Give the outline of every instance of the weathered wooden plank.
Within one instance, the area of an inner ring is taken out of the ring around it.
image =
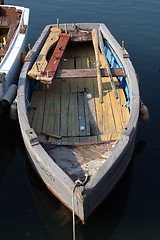
[[[123,105],[127,102],[125,101],[127,101],[125,96],[124,91],[123,89],[118,89],[118,93],[122,107],[122,113],[123,123],[123,127],[128,123],[130,115],[129,110],[128,108]]]
[[[66,59],[62,61],[61,68],[64,69],[62,68],[66,69],[64,68],[70,69],[74,69],[74,58],[69,57],[71,58],[66,58]],[[77,91],[77,81],[74,79],[67,79],[68,81],[68,83],[70,87],[70,91],[74,93],[78,92]]]
[[[32,68],[28,73],[29,76],[33,78],[36,78],[40,73],[44,71],[48,63],[46,57],[48,52],[50,48],[54,46],[57,42],[59,38],[59,35],[60,31],[58,28],[56,33],[56,31],[53,32],[51,31],[42,48],[39,55],[38,56]]]
[[[69,142],[74,143],[79,143],[80,139],[79,137],[69,137],[68,140]]]
[[[55,78],[92,78],[96,77],[96,69],[85,69],[82,65],[82,69],[71,69],[73,70],[66,69],[58,70],[56,75]],[[112,76],[115,77],[126,77],[126,75],[123,68],[111,68]],[[100,70],[102,78],[103,77],[108,77],[108,74],[107,69],[101,68]],[[79,67],[79,63],[77,59],[77,61]],[[88,66],[90,64],[87,64],[87,68]]]
[[[38,104],[39,100],[38,102],[39,98],[39,93],[40,95],[39,91],[34,92],[34,95],[32,97],[33,99],[33,97],[37,98],[37,101],[36,108],[33,113],[33,116],[31,125],[34,130],[35,130],[37,125],[39,114],[39,108]]]
[[[37,102],[36,109],[34,111],[34,116],[32,122],[32,127],[38,135],[42,131],[43,123],[43,118],[45,99],[45,91],[41,90],[37,90],[35,93],[34,97],[37,97]]]
[[[46,99],[44,113],[44,118],[43,122],[44,120],[43,127],[43,132],[47,132],[51,131],[49,129],[49,124],[48,124],[50,120],[54,117],[53,114],[53,106],[55,91],[53,85],[49,86],[49,89],[46,90]]]
[[[78,112],[77,95],[78,94],[72,94],[71,92],[70,97],[69,109],[68,120],[68,136],[79,136],[79,129]]]
[[[113,92],[112,90],[109,94],[110,98],[110,102],[112,109],[112,111],[114,115],[115,124],[117,132],[118,132],[122,131],[123,125],[122,109],[122,107],[119,97],[117,100],[115,97]]]
[[[39,96],[38,103],[38,108],[39,114],[37,124],[36,129],[35,129],[37,134],[40,134],[42,132],[43,128],[44,112],[45,107],[46,91],[46,86],[44,86]]]
[[[50,59],[44,71],[44,72],[37,76],[37,79],[44,83],[48,84],[52,84],[51,83],[54,78],[59,65],[62,59],[62,57],[69,41],[70,35],[68,34],[59,34],[60,37],[58,42]]]
[[[62,84],[61,97],[61,118],[60,135],[63,136],[68,136],[68,118],[69,104],[70,92],[70,88],[68,80],[64,80],[66,79],[62,80]]]
[[[86,129],[85,116],[85,112],[84,105],[85,107],[84,100],[84,95],[83,93],[79,93],[77,94],[78,98],[78,108],[79,124],[79,135],[82,136],[86,136],[87,132],[86,134]]]
[[[111,138],[111,140],[118,140],[120,138],[121,132],[116,132],[118,133],[112,133]]]
[[[92,55],[89,57],[90,63],[90,68],[92,68],[96,70],[96,65],[95,64],[96,62],[95,57],[96,56]]]
[[[80,141],[81,143],[84,142],[89,142],[89,143],[93,142],[97,142],[98,139],[97,136],[87,136],[85,137],[80,137]]]
[[[111,140],[112,136],[112,134],[110,133],[106,134],[103,134],[98,136],[99,141],[106,141]]]
[[[86,131],[86,135],[89,136],[91,135],[90,128],[89,113],[89,107],[88,102],[86,96],[86,91],[83,95],[84,99],[84,105],[85,117]]]
[[[91,93],[85,93],[86,97],[86,100],[88,105],[89,117],[90,133],[93,136],[97,136],[98,134],[97,121],[97,117],[95,107],[95,101],[93,92]]]
[[[48,142],[50,142],[61,143],[61,139],[57,139],[52,137],[49,137]]]
[[[60,112],[59,114],[60,108],[60,95],[61,85],[61,81],[57,80],[56,80],[52,83],[51,87],[52,85],[52,90],[53,98],[52,98],[53,100],[52,105],[50,110],[50,114],[48,122],[48,130],[47,132],[57,135],[60,135],[59,129],[58,124],[60,121]],[[57,124],[58,125],[57,127],[58,129],[55,129],[55,125]],[[58,123],[55,122],[57,121]]]
[[[84,85],[85,87],[84,82],[84,78],[79,78],[81,79],[77,79],[78,92],[84,92]],[[82,67],[82,59],[78,57],[74,60],[76,60],[76,67],[77,69],[81,69]]]
[[[53,119],[54,117],[53,133],[54,134],[59,136],[60,134],[60,116],[61,112],[60,109],[61,95],[61,80],[59,81],[58,79],[57,82],[56,86],[55,90],[56,88],[54,103],[54,112]]]
[[[96,108],[97,120],[98,133],[99,135],[103,133],[103,120],[104,122],[103,113],[103,109],[102,104],[99,100],[99,95],[98,98],[96,94],[95,99],[95,104]]]
[[[99,114],[103,114],[103,119],[102,126],[103,124],[102,133],[105,135],[111,133],[116,133],[116,128],[115,123],[114,114],[111,107],[110,97],[109,94],[110,94],[109,91],[104,91],[104,101],[102,105],[102,113],[100,112]],[[100,116],[99,118],[101,119],[101,115]]]
[[[32,94],[31,100],[30,101],[30,105],[33,109],[32,108],[29,112],[28,110],[28,116],[29,122],[33,129],[32,123],[34,116],[35,111],[37,106],[38,100],[38,93],[39,95],[38,91],[34,91]]]
[[[89,92],[93,92],[94,91],[93,82],[92,78],[86,79],[85,77],[86,85],[86,91]],[[92,54],[90,53],[94,51],[87,51],[87,68],[90,69],[91,69],[91,65],[90,56],[89,54]]]
[[[83,32],[77,31],[73,31],[75,32],[71,32],[71,41],[75,41],[76,43],[76,41],[80,42],[87,41],[91,41],[92,39],[91,32],[89,31]]]
[[[69,139],[68,137],[62,137],[61,142],[66,143],[70,140]]]

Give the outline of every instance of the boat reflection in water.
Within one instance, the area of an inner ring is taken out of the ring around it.
[[[21,136],[21,133],[18,124],[18,122],[14,121],[11,120],[9,116],[9,111],[6,111],[6,112],[0,119],[1,132],[0,133],[0,184],[1,184],[9,166],[13,161],[14,158],[16,154],[16,149],[19,149],[21,153],[25,151],[23,143]]]
[[[145,147],[145,143],[142,141],[138,143],[134,152],[132,160],[125,174],[119,183],[109,196],[97,210],[88,220],[84,226],[77,217],[76,219],[76,239],[102,239],[110,239],[110,238],[116,229],[124,215],[128,198],[128,195],[131,183],[132,177],[132,172],[134,165],[134,161],[137,155],[141,153]],[[34,202],[39,215],[47,230],[51,235],[54,239],[58,240],[63,239],[68,240],[72,239],[72,215],[71,211],[67,208],[55,197],[51,193],[46,187],[38,175],[36,174],[28,160],[26,160],[27,170],[29,181],[29,183]]]

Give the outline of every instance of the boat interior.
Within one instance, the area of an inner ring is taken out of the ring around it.
[[[18,10],[14,7],[1,6],[0,9],[0,62],[1,62],[7,51],[13,39],[18,26],[21,18],[22,12],[21,10]]]
[[[48,64],[50,58],[56,46],[50,47],[53,39],[53,33],[49,35],[35,63],[32,68],[28,73],[29,81],[33,86],[33,90],[28,105],[28,117],[31,128],[34,130],[43,146],[52,157],[60,165],[62,169],[69,168],[68,173],[74,180],[77,179],[77,170],[80,166],[80,176],[89,170],[89,174],[93,175],[100,166],[102,166],[115,147],[120,137],[121,131],[128,122],[130,114],[128,108],[124,106],[127,101],[124,89],[120,87],[118,77],[113,77],[119,97],[116,99],[108,77],[102,77],[103,102],[100,102],[96,73],[96,62],[94,49],[91,36],[91,32],[88,32],[86,41],[85,37],[79,41],[69,41],[57,71],[58,72],[51,84],[48,85],[34,79],[34,74],[44,63]],[[104,59],[99,51],[100,65],[101,70],[105,68]],[[86,73],[87,69],[95,72],[89,76],[84,74],[85,77],[79,77],[78,74]],[[66,147],[69,143],[72,147],[72,143],[79,145],[80,147],[70,149]],[[53,150],[53,142],[61,145]],[[72,162],[66,164],[66,159],[72,159]],[[73,73],[78,75],[73,77]],[[59,71],[61,71],[61,77],[60,75]],[[45,51],[48,51],[46,55]],[[50,49],[49,51],[45,49]]]

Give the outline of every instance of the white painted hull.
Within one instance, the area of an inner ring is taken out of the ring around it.
[[[3,5],[3,7],[14,7],[19,10],[22,10],[22,16],[14,38],[10,46],[1,63],[0,64],[0,73],[5,75],[5,82],[1,83],[0,84],[0,100],[2,99],[4,95],[7,91],[10,85],[14,83],[17,83],[17,80],[21,65],[20,66],[21,55],[24,50],[25,50],[26,44],[27,34],[28,30],[29,16],[29,9],[27,8],[17,6],[13,6]],[[26,26],[26,30],[24,34],[23,34],[19,32],[22,25],[22,21]]]
[[[122,131],[119,142],[117,146],[104,165],[99,169],[94,177],[87,183],[85,187],[77,187],[74,196],[74,207],[75,213],[83,222],[91,215],[94,210],[104,199],[110,192],[122,176],[130,161],[132,154],[136,135],[139,112],[139,91],[135,71],[129,58],[124,58],[124,56],[120,54],[121,48],[104,24],[77,24],[83,29],[90,29],[95,28],[100,29],[104,37],[117,54],[125,69],[127,75],[130,91],[130,118],[127,126]],[[75,185],[74,181],[55,163],[43,148],[39,142],[37,137],[33,130],[30,126],[26,112],[26,103],[25,98],[27,82],[26,74],[35,60],[38,53],[46,38],[51,26],[47,26],[42,33],[40,37],[36,42],[31,52],[27,56],[19,78],[18,97],[18,114],[21,130],[26,148],[33,166],[51,192],[65,205],[72,210],[72,192]],[[72,24],[68,24],[68,29],[72,28]],[[59,27],[64,27],[64,24]]]

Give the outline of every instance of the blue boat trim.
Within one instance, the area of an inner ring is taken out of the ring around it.
[[[106,57],[108,61],[111,68],[122,68],[123,66],[117,55],[112,48],[105,39],[104,41],[105,51]],[[120,83],[119,82],[119,87],[123,88],[126,96],[127,100],[126,104],[124,106],[129,108],[130,110],[130,93],[127,77],[118,77],[118,79]]]

